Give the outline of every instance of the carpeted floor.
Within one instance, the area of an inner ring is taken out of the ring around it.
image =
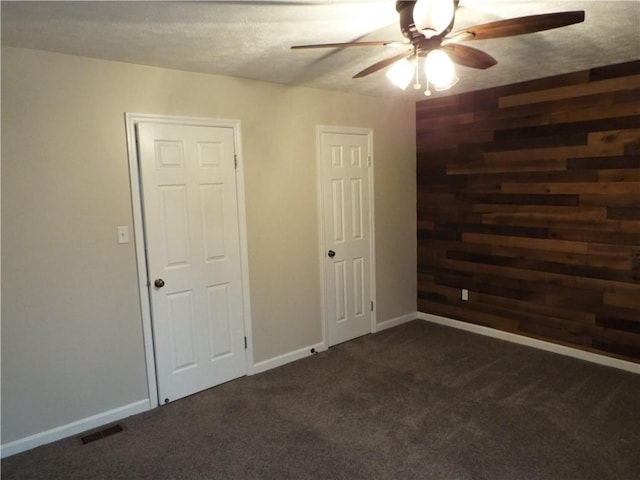
[[[515,479],[637,480],[640,476],[640,376],[420,321],[416,321],[331,348],[326,352],[252,377],[245,377],[123,421],[127,430],[84,446],[74,437],[1,460],[2,479],[159,479],[391,479],[486,480]]]

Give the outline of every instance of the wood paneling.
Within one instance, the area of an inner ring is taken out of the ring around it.
[[[418,306],[421,311],[634,361],[640,363],[640,61],[421,102],[416,105],[417,134]],[[461,301],[462,288],[469,290],[469,301]]]

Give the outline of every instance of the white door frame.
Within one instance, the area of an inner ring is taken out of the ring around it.
[[[236,177],[241,266],[243,315],[245,335],[247,339],[247,347],[245,351],[247,374],[253,374],[253,350],[249,285],[248,252],[243,160],[240,130],[242,123],[238,120],[230,120],[196,117],[125,113],[126,131],[129,165],[135,248],[136,252],[139,295],[140,300],[150,409],[159,406],[158,392],[151,318],[151,309],[149,293],[148,269],[145,250],[146,241],[143,221],[139,161],[135,128],[138,122],[147,122],[196,126],[225,127],[233,129],[235,150],[237,157]]]
[[[373,132],[372,128],[364,128],[318,125],[316,129],[316,153],[317,175],[317,192],[319,231],[319,245],[321,299],[322,333],[324,349],[329,348],[328,329],[328,314],[326,304],[326,256],[327,248],[325,240],[325,222],[323,194],[323,168],[321,144],[321,134],[354,134],[367,136],[368,149],[370,153],[368,175],[369,189],[369,208],[370,214],[369,231],[370,245],[371,297],[374,307],[371,313],[371,333],[376,333],[376,317],[377,306],[376,297],[375,239],[374,182],[374,167]]]

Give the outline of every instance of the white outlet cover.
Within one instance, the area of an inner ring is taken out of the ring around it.
[[[121,244],[125,244],[129,243],[129,228],[126,226],[119,226],[118,228],[117,226],[118,243]]]

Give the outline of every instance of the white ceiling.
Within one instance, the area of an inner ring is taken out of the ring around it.
[[[43,50],[176,69],[381,96],[396,93],[381,71],[362,79],[351,79],[353,75],[369,65],[398,51],[390,47],[367,47],[324,50],[290,50],[290,45],[361,40],[402,40],[394,0],[308,1],[146,1],[34,2],[1,2],[1,37],[3,45]],[[511,17],[568,10],[586,10],[585,23],[554,30],[515,37],[466,43],[493,55],[499,64],[483,72],[458,66],[459,83],[450,91],[436,94],[457,93],[586,69],[593,67],[640,59],[640,0],[601,1],[461,0],[454,29]],[[409,98],[424,99],[410,88],[403,95]]]

